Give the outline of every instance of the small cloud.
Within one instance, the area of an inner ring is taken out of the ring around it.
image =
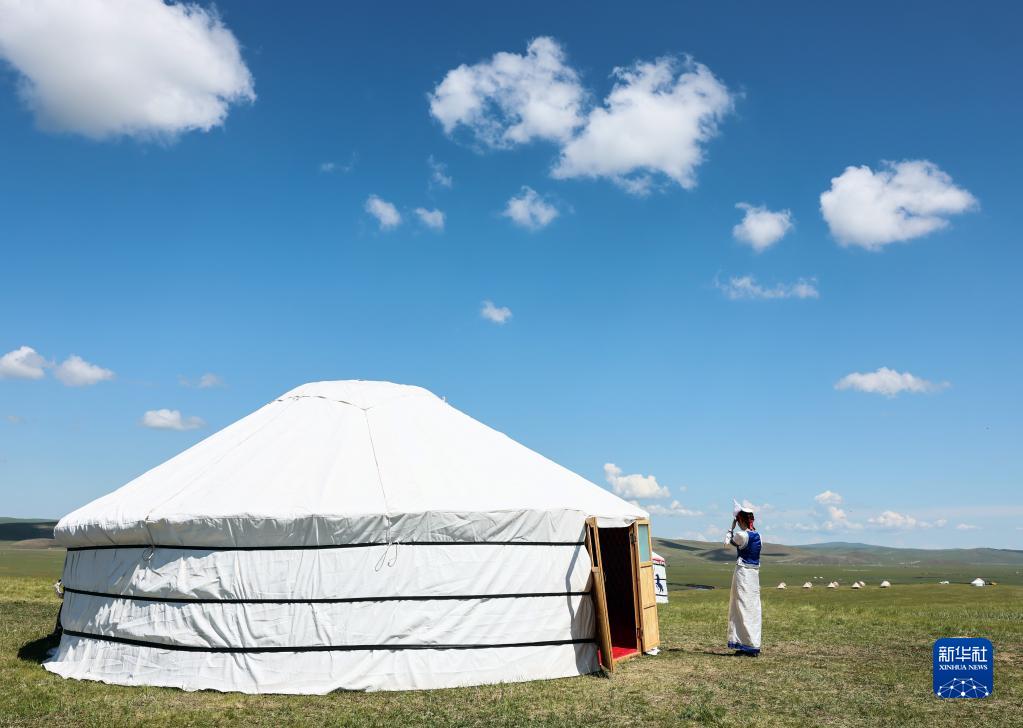
[[[401,224],[402,220],[401,216],[396,207],[391,203],[386,201],[375,195],[370,195],[365,204],[364,210],[376,218],[382,231],[390,230],[395,228]]]
[[[440,210],[436,209],[430,210],[421,207],[415,209],[415,213],[422,224],[431,229],[438,231],[443,231],[445,224],[445,214]]]
[[[453,179],[447,172],[447,165],[434,159],[431,154],[427,161],[431,171],[430,180],[430,186],[449,188],[453,187]]]
[[[927,527],[929,524],[914,517],[889,510],[883,512],[875,518],[869,518],[868,522],[876,526],[887,529],[898,530],[907,530],[918,528]]]
[[[934,521],[934,525],[937,527],[943,527],[947,525],[948,523],[947,519],[942,518]]]
[[[855,390],[868,393],[880,394],[888,398],[892,398],[903,392],[918,393],[929,393],[939,391],[950,386],[948,382],[937,383],[918,377],[907,372],[900,373],[884,366],[873,372],[863,373],[850,373],[838,381],[834,386],[836,390]]]
[[[200,378],[197,386],[201,389],[220,387],[224,385],[223,379],[219,376],[213,373],[205,373]]]
[[[560,214],[556,208],[528,186],[523,186],[519,196],[510,198],[502,215],[509,218],[515,223],[520,226],[533,231],[541,229],[550,224]]]
[[[951,177],[932,162],[925,160],[884,162],[881,169],[875,172],[869,166],[847,167],[841,175],[831,180],[831,188],[820,195],[820,210],[832,233],[840,244],[858,246],[877,252],[886,245],[923,236],[947,226],[949,216],[963,213],[976,208],[978,203],[971,193],[955,185]]]
[[[794,298],[799,299],[818,299],[819,295],[815,278],[806,279],[802,278],[791,284],[779,283],[771,287],[766,287],[757,282],[753,275],[732,277],[725,283],[715,280],[715,285],[729,300],[769,300]]]
[[[673,500],[669,506],[665,506],[658,504],[649,504],[640,506],[652,515],[673,516],[703,516],[703,512],[686,508],[677,500]]]
[[[201,375],[198,379],[194,381],[182,376],[177,377],[179,384],[183,387],[204,389],[216,388],[226,386],[223,378],[213,372],[208,372]]]
[[[823,524],[823,529],[829,531],[837,529],[847,529],[856,530],[862,528],[862,524],[851,521],[844,510],[834,505],[829,505],[827,508],[828,517]]]
[[[331,161],[322,162],[319,166],[320,173],[328,174],[338,173],[345,174],[350,172],[355,168],[358,157],[357,153],[353,152],[348,163],[344,164]]]
[[[481,312],[481,316],[490,321],[497,324],[505,324],[513,315],[511,309],[505,306],[497,307],[491,300],[486,300],[482,302]]]
[[[22,346],[1,356],[0,357],[0,379],[31,379],[35,380],[43,378],[45,374],[44,367],[51,365],[30,346]]]
[[[113,379],[115,375],[113,371],[87,362],[77,355],[71,355],[55,368],[54,374],[58,380],[67,386],[76,387],[95,385],[100,382]]]
[[[742,221],[733,227],[733,235],[737,240],[749,244],[756,252],[762,252],[783,238],[793,226],[791,211],[785,210],[774,212],[763,206],[754,206],[743,202],[736,205],[738,209],[744,210],[745,214]]]
[[[964,523],[960,523],[956,525],[956,529],[961,531],[972,530],[977,530],[979,527],[975,525],[971,524]]]
[[[185,418],[180,411],[167,409],[145,411],[141,424],[145,427],[155,429],[163,429],[181,431],[196,429],[206,425],[202,419],[194,416]]]
[[[657,498],[670,498],[669,488],[660,486],[653,475],[646,476],[639,474],[624,475],[619,467],[612,463],[605,463],[604,468],[606,480],[616,494],[624,498],[646,499]]]
[[[842,496],[835,492],[826,489],[825,491],[815,496],[814,499],[817,503],[824,505],[840,505],[843,501]]]
[[[18,415],[12,414],[7,414],[4,418],[7,422],[13,425],[18,425],[24,423],[24,419]]]

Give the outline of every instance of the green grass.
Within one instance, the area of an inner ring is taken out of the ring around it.
[[[0,548],[0,725],[387,725],[391,726],[626,725],[814,726],[1023,725],[1023,587],[1006,580],[997,587],[977,589],[960,584],[921,583],[944,574],[925,574],[911,567],[764,565],[764,654],[756,659],[729,657],[724,650],[728,589],[675,591],[660,612],[663,654],[625,662],[611,678],[594,676],[499,686],[407,693],[337,693],[326,696],[253,696],[154,688],[126,688],[62,679],[44,671],[37,663],[47,646],[39,640],[52,629],[58,603],[50,586],[59,574],[63,554],[60,550],[29,551]],[[986,700],[940,700],[931,695],[931,645],[942,636],[986,636],[996,644],[995,694]],[[672,560],[668,581],[726,587],[731,570],[727,564],[693,561],[664,554]],[[889,590],[770,589],[778,579],[799,583],[814,575],[849,583],[858,577],[873,583],[888,577],[895,586]]]

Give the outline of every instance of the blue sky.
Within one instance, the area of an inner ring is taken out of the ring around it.
[[[604,486],[651,507],[658,535],[718,538],[729,523],[732,496],[756,503],[766,538],[791,543],[842,539],[901,545],[1019,547],[1023,348],[1018,291],[1021,163],[1018,9],[1008,5],[861,4],[852,7],[664,4],[629,14],[610,4],[392,5],[366,8],[217,2],[218,18],[196,9],[96,0],[76,4],[77,19],[46,7],[35,17],[0,16],[0,237],[4,274],[0,294],[0,510],[3,515],[57,517],[127,481],[300,383],[321,379],[383,379],[426,386],[460,409]],[[151,38],[130,13],[145,13]],[[372,195],[390,207],[367,210]]]

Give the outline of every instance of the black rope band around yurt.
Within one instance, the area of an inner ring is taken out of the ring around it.
[[[108,635],[88,633],[64,629],[64,635],[68,636],[142,647],[188,652],[209,653],[291,653],[345,651],[393,651],[416,650],[465,650],[511,648],[556,646],[594,643],[592,638],[512,643],[480,644],[387,644],[365,645],[323,645],[256,647],[211,647],[162,643]]]
[[[65,593],[113,599],[178,604],[332,604],[401,601],[446,601],[455,600],[462,601],[500,599],[561,597],[582,596],[591,595],[590,591],[544,592],[467,595],[427,595],[321,598],[210,598],[168,597],[152,595],[134,595],[118,594],[85,590],[64,586]]]

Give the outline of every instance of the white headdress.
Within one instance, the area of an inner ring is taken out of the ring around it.
[[[751,506],[743,505],[733,498],[733,517],[736,518],[741,511],[746,513],[753,514],[753,510]]]

